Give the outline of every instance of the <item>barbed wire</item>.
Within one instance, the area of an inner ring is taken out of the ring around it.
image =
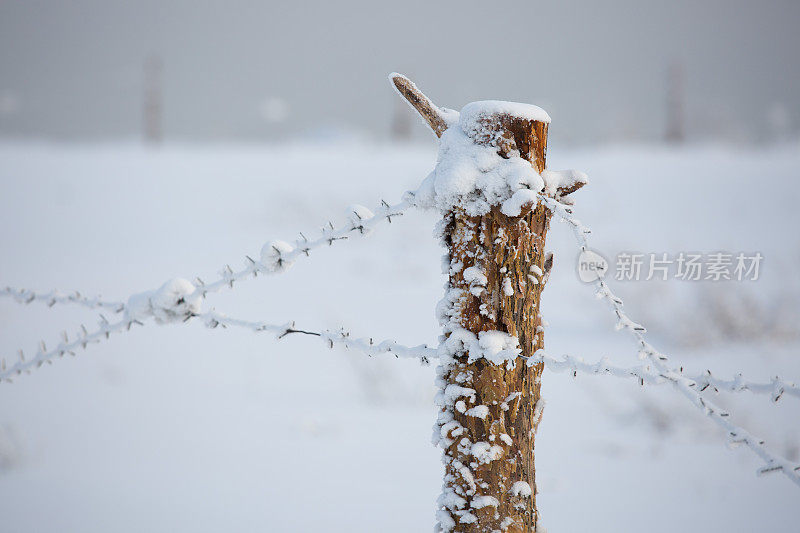
[[[73,304],[93,309],[106,309],[118,313],[122,312],[126,305],[122,302],[109,301],[103,300],[99,297],[90,297],[82,295],[80,292],[76,291],[69,293],[64,293],[58,290],[52,290],[48,292],[36,292],[28,289],[9,287],[8,286],[0,290],[0,296],[12,298],[15,302],[23,304],[29,304],[35,302],[40,302],[52,307],[57,304]]]
[[[710,388],[716,391],[740,392],[747,391],[760,394],[768,394],[775,403],[785,394],[800,398],[800,388],[775,376],[770,382],[756,382],[745,379],[741,373],[730,379],[722,379],[714,376],[710,370],[706,370],[702,374],[688,377],[697,384],[698,390],[702,392]],[[102,300],[98,297],[83,296],[80,292],[64,293],[60,291],[38,292],[20,288],[7,287],[0,290],[0,296],[10,297],[19,303],[28,304],[35,302],[40,302],[52,307],[57,304],[75,304],[91,309],[104,308],[119,313],[125,310],[125,303]],[[639,377],[634,368],[628,369],[608,367],[603,361],[589,365],[595,369],[602,368],[607,370],[601,372],[596,370],[590,373],[612,373],[616,375],[630,375]],[[566,359],[560,362],[554,359],[551,363],[554,370],[562,365],[575,363],[581,367],[575,370],[588,371],[581,359],[565,355]],[[264,323],[238,321],[234,319],[225,319],[232,322],[224,325],[248,325],[252,330]],[[422,357],[429,359],[436,355],[429,352]],[[371,350],[375,347],[369,346]]]
[[[168,323],[177,319],[187,320],[198,314],[186,311],[186,303],[228,286],[232,288],[235,282],[260,273],[276,273],[286,271],[299,257],[309,256],[311,251],[338,241],[348,239],[352,234],[368,235],[381,220],[391,223],[393,217],[401,216],[410,207],[414,205],[414,192],[407,192],[401,202],[391,205],[383,200],[374,213],[365,207],[356,205],[348,208],[348,223],[338,228],[331,223],[322,227],[318,238],[308,239],[302,232],[293,245],[282,241],[270,241],[262,247],[260,261],[246,255],[246,267],[236,272],[228,264],[220,274],[220,278],[208,284],[197,278],[191,285],[191,290],[180,294],[179,301],[162,308],[155,307],[151,297],[157,290],[131,295],[127,303],[106,301],[83,296],[80,292],[65,293],[55,290],[46,293],[17,288],[7,287],[0,292],[0,296],[7,296],[19,303],[43,302],[51,306],[70,303],[93,309],[109,309],[117,313],[125,312],[125,318],[112,324],[102,314],[99,329],[91,333],[82,324],[77,340],[70,342],[67,332],[61,333],[62,341],[54,350],[47,350],[45,342],[41,341],[36,355],[31,359],[26,359],[23,351],[19,349],[17,362],[7,364],[5,358],[0,358],[0,381],[10,381],[12,377],[49,363],[55,358],[68,353],[74,356],[76,349],[109,337],[111,333],[130,329],[133,324],[143,324],[143,318],[153,316]],[[388,341],[375,345],[370,340],[349,338],[349,334],[343,330],[336,334],[329,332],[310,332],[331,343],[359,349],[371,355],[388,352],[404,357],[411,357],[413,349]],[[266,324],[228,319],[219,314],[224,320],[218,323],[240,326],[274,327]],[[147,299],[147,308],[142,310],[142,300]],[[423,356],[423,361],[427,362],[428,358]]]
[[[751,392],[755,394],[768,394],[771,400],[776,403],[785,395],[800,398],[800,389],[793,383],[784,380],[777,376],[773,377],[770,382],[756,382],[745,379],[741,373],[737,373],[733,379],[721,379],[713,376],[710,370],[705,370],[703,373],[695,376],[691,376],[688,378],[696,383],[699,391],[702,392],[706,390],[710,387],[716,392],[723,390],[729,392]]]
[[[539,349],[531,357],[519,356],[527,361],[529,365],[543,363],[547,369],[557,373],[570,371],[575,378],[579,373],[593,375],[610,375],[622,378],[636,378],[641,385],[647,384],[663,384],[667,382],[666,378],[652,371],[650,366],[644,364],[628,367],[613,365],[608,357],[604,357],[594,363],[588,363],[583,358],[566,354],[559,359],[546,353],[543,349]]]
[[[551,371],[558,372],[571,371],[575,377],[579,373],[599,375],[607,374],[622,378],[631,377],[638,379],[641,385],[647,384],[664,384],[670,382],[669,378],[653,371],[649,365],[641,365],[626,367],[613,365],[608,357],[604,357],[593,363],[586,362],[583,358],[566,354],[560,359],[546,354],[542,349],[530,357],[520,356],[533,364],[541,362]],[[724,383],[718,387],[726,390],[739,391],[745,382],[736,379],[727,381],[714,379],[714,383]],[[686,378],[697,384],[697,391],[702,392],[712,385],[706,378],[707,374],[694,377],[690,376]],[[763,388],[754,392],[760,392],[776,394],[771,384],[758,383],[746,385]],[[727,389],[725,385],[732,388]]]
[[[670,381],[667,377],[652,372],[648,366],[621,367],[613,365],[609,359],[605,357],[594,363],[588,363],[581,357],[566,355],[560,360],[543,353],[534,355],[526,359],[532,359],[536,362],[543,362],[547,368],[557,372],[568,370],[590,374],[609,374],[620,377],[636,377],[641,383],[660,384]],[[697,385],[693,386],[701,393],[712,387],[717,392],[724,390],[731,392],[740,392],[745,390],[756,393],[770,394],[774,402],[784,393],[794,395],[798,394],[796,388],[784,389],[781,381],[775,378],[770,383],[759,383],[744,380],[739,373],[733,380],[724,380],[713,377],[710,371],[706,369],[705,373],[695,376],[684,376]]]
[[[234,270],[227,264],[219,273],[219,278],[209,283],[204,282],[200,277],[195,277],[196,293],[204,297],[209,293],[216,292],[226,287],[233,288],[234,283],[250,277],[255,277],[259,274],[272,274],[286,271],[298,258],[309,256],[311,252],[326,245],[330,246],[339,241],[348,239],[352,235],[365,235],[371,232],[378,223],[385,220],[391,224],[392,218],[402,216],[406,210],[414,205],[414,192],[407,192],[402,202],[391,205],[384,201],[373,211],[361,206],[354,206],[349,209],[348,223],[337,228],[330,222],[321,228],[318,238],[309,239],[302,232],[292,244],[284,241],[269,241],[262,247],[260,259],[256,260],[249,256],[245,256],[245,267],[240,270]]]
[[[196,318],[200,320],[209,328],[227,327],[236,327],[248,329],[255,332],[270,332],[280,339],[292,334],[300,334],[317,337],[330,347],[339,346],[361,352],[371,357],[386,354],[392,354],[399,358],[419,359],[422,364],[428,364],[431,359],[436,357],[437,350],[424,344],[412,347],[401,344],[394,340],[384,340],[376,343],[372,338],[355,338],[344,328],[337,330],[310,330],[297,328],[294,321],[283,324],[249,321],[229,317],[214,311],[202,313],[187,312],[170,323],[184,323]],[[55,358],[62,357],[67,354],[75,356],[77,350],[110,338],[111,334],[130,330],[133,325],[146,325],[143,320],[127,317],[117,322],[109,322],[104,315],[100,315],[99,327],[91,332],[82,324],[74,340],[70,341],[69,335],[62,331],[61,340],[55,348],[48,350],[44,341],[40,341],[39,348],[35,355],[28,360],[22,350],[18,350],[18,360],[8,366],[4,358],[0,360],[0,381],[12,381],[13,377],[40,367],[46,363],[51,364]]]
[[[668,357],[657,350],[644,339],[645,328],[631,320],[624,311],[622,300],[613,293],[603,278],[598,276],[594,283],[598,287],[597,296],[609,302],[617,318],[617,329],[629,331],[639,346],[641,356],[649,360],[660,377],[669,381],[696,407],[724,430],[731,444],[744,444],[766,464],[757,471],[759,475],[777,472],[781,472],[794,483],[800,487],[800,464],[793,463],[767,449],[764,445],[764,440],[757,438],[746,430],[732,423],[729,418],[729,413],[702,396],[701,391],[703,385],[683,375],[680,370],[671,368],[666,364]],[[583,253],[589,249],[587,235],[592,232],[572,215],[571,208],[540,194],[541,201],[563,220],[572,226],[573,232]],[[786,384],[781,379],[782,387]]]
[[[357,204],[348,208],[348,222],[338,228],[331,222],[321,228],[319,236],[314,239],[308,239],[302,232],[292,244],[282,241],[270,241],[263,245],[259,261],[245,255],[245,267],[237,271],[226,265],[219,273],[219,278],[207,284],[197,276],[193,282],[196,292],[189,296],[199,295],[204,297],[209,293],[217,292],[226,286],[232,288],[236,282],[262,274],[272,274],[286,271],[298,258],[310,255],[311,251],[326,245],[330,246],[339,241],[349,239],[351,235],[368,235],[383,219],[391,224],[393,218],[402,216],[406,210],[414,205],[414,192],[408,191],[401,202],[391,205],[384,201],[373,211]],[[102,300],[98,297],[92,298],[84,296],[78,291],[67,293],[57,290],[44,293],[22,288],[6,287],[0,290],[0,296],[10,297],[18,303],[28,304],[37,300],[51,306],[70,303],[93,309],[101,308],[120,313],[126,309],[126,303]]]
[[[82,324],[74,340],[70,341],[66,330],[61,335],[61,340],[54,349],[48,350],[44,340],[40,341],[36,354],[31,358],[27,360],[23,350],[18,350],[18,361],[7,365],[6,358],[0,359],[0,381],[10,382],[14,376],[29,372],[33,369],[41,367],[45,363],[52,364],[54,358],[63,356],[67,354],[74,356],[79,348],[86,349],[88,345],[100,342],[105,339],[109,339],[112,333],[117,333],[129,330],[135,324],[142,324],[135,320],[125,319],[111,323],[101,314],[98,328],[90,333]]]
[[[748,380],[740,372],[731,379],[716,378],[708,368],[703,373],[689,378],[696,383],[698,388],[701,392],[711,388],[716,392],[723,390],[729,392],[749,392],[757,394],[769,394],[772,401],[777,402],[785,395],[800,398],[800,387],[775,375],[769,382],[759,382]],[[548,197],[540,196],[550,208],[562,211],[557,214],[572,226],[577,239],[582,251],[586,251],[588,247],[588,240],[585,236],[592,232],[571,215],[572,211],[571,207],[560,203]],[[599,284],[598,297],[607,299],[611,304],[618,318],[617,330],[630,327],[644,332],[644,327],[630,320],[622,310],[622,300],[612,293],[604,280],[600,278],[594,283]],[[678,372],[683,373],[682,366]]]
[[[401,215],[414,204],[414,193],[408,193],[402,202],[392,205],[382,201],[375,213],[360,206],[351,207],[348,223],[338,228],[331,223],[322,228],[317,238],[309,239],[301,233],[293,244],[282,241],[267,242],[262,248],[259,261],[246,256],[246,266],[237,272],[227,265],[216,280],[206,284],[198,277],[174,305],[163,307],[164,315],[152,315],[162,320],[167,316],[169,321],[187,321],[198,316],[209,327],[241,327],[257,332],[272,332],[279,340],[291,334],[301,334],[318,337],[332,347],[337,345],[363,352],[370,356],[391,353],[398,357],[415,358],[425,363],[436,356],[438,350],[422,345],[410,348],[390,339],[375,344],[372,339],[351,337],[348,331],[314,331],[297,328],[293,322],[281,325],[235,319],[213,311],[202,313],[186,310],[186,302],[226,287],[233,288],[235,282],[262,273],[276,273],[285,271],[300,257],[309,255],[312,250],[349,238],[351,234],[363,235],[369,233],[380,221]],[[536,356],[548,367],[556,371],[568,369],[587,373],[637,377],[641,384],[670,382],[694,405],[726,431],[731,444],[744,444],[766,463],[757,471],[761,474],[780,471],[800,487],[800,466],[772,453],[764,446],[764,442],[730,421],[728,413],[703,397],[701,393],[709,388],[770,394],[774,402],[786,394],[800,398],[800,393],[795,385],[776,377],[768,384],[747,381],[739,374],[732,380],[720,380],[709,372],[693,378],[682,375],[682,369],[669,368],[668,359],[645,340],[643,327],[630,319],[623,310],[622,301],[611,290],[601,276],[595,280],[598,296],[609,302],[617,318],[617,329],[626,329],[632,334],[639,346],[641,356],[652,364],[626,368],[612,365],[606,358],[592,365],[570,355],[558,360],[538,351]],[[111,334],[129,330],[135,324],[144,324],[140,317],[126,312],[125,318],[112,324],[102,314],[98,329],[90,332],[83,326],[72,342],[65,331],[57,347],[48,351],[43,340],[35,356],[28,360],[20,349],[18,361],[8,366],[4,359],[0,360],[0,380],[10,381],[13,376],[29,371],[66,354],[75,355],[76,350],[109,338]],[[55,290],[45,293],[7,287],[0,294],[21,303],[42,302],[50,305],[71,303],[93,309],[104,308],[119,312],[126,311],[126,304],[82,296],[79,292],[65,294]],[[560,218],[570,224],[582,251],[587,251],[589,229],[573,216],[571,208],[539,193],[539,198]],[[150,312],[159,311],[149,302]]]
[[[298,328],[293,321],[282,325],[263,322],[248,321],[229,317],[212,311],[197,315],[209,328],[224,327],[238,327],[248,329],[257,333],[266,332],[273,333],[278,340],[292,334],[299,334],[317,337],[324,342],[331,348],[338,345],[348,349],[353,349],[371,357],[383,354],[392,354],[399,358],[407,358],[418,359],[425,365],[432,359],[437,357],[437,350],[424,344],[412,347],[403,345],[394,340],[384,340],[376,343],[372,338],[356,338],[351,336],[349,331],[344,329],[315,331]]]

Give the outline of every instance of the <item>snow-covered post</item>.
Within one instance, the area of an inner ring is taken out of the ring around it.
[[[535,495],[534,440],[543,405],[539,392],[543,364],[529,364],[526,359],[544,346],[540,300],[552,263],[552,254],[545,253],[545,239],[552,212],[537,199],[537,192],[560,198],[580,188],[586,181],[578,173],[546,173],[545,162],[549,116],[535,106],[492,101],[471,103],[459,113],[437,107],[406,78],[392,74],[392,82],[441,139],[438,165],[418,193],[417,204],[436,206],[442,213],[441,236],[447,249],[448,290],[437,311],[446,336],[439,351],[440,363],[437,372],[440,411],[433,438],[442,447],[445,476],[437,514],[439,530],[465,532],[537,532],[538,514]]]

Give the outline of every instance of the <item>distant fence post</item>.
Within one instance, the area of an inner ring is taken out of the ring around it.
[[[143,117],[143,134],[145,142],[152,144],[158,144],[162,141],[163,133],[162,126],[163,104],[163,89],[162,85],[163,67],[162,61],[158,55],[149,55],[145,61],[144,68]]]
[[[495,364],[482,357],[470,362],[467,353],[460,353],[445,365],[440,365],[438,375],[441,397],[446,398],[437,424],[443,441],[445,472],[443,492],[438,503],[438,518],[440,531],[476,532],[481,531],[536,532],[539,515],[537,510],[534,458],[534,440],[543,405],[539,395],[543,364],[529,365],[520,357],[512,363]],[[462,297],[451,307],[460,326],[477,335],[481,332],[498,331],[517,337],[522,356],[531,356],[544,345],[540,304],[541,294],[552,264],[552,254],[545,253],[545,240],[552,212],[540,202],[522,209],[520,216],[510,217],[503,214],[498,205],[482,216],[469,216],[458,208],[446,214],[444,232],[450,260],[449,287],[461,290]],[[545,169],[548,123],[496,113],[486,117],[475,143],[494,146],[503,157],[516,151],[540,173]],[[397,76],[392,79],[398,90],[424,118],[439,137],[447,127],[445,115],[407,79]],[[474,280],[465,278],[465,272],[475,265],[485,276],[485,288],[473,292]]]

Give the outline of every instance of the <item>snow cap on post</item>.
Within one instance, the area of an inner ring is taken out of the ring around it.
[[[547,139],[547,129],[550,119],[549,115],[539,107],[532,105],[491,100],[475,102],[466,105],[460,113],[436,106],[411,80],[399,73],[391,73],[389,78],[394,88],[422,117],[439,138],[447,129],[457,125],[478,144],[496,146],[501,155],[506,157],[516,149],[522,158],[531,162],[538,172],[542,172],[544,168],[546,140],[538,143],[537,139]]]
[[[459,125],[465,134],[479,144],[495,147],[503,157],[509,157],[514,151],[518,152],[520,157],[532,163],[538,172],[543,172],[546,153],[547,130],[551,117],[542,109],[533,105],[493,100],[468,103],[460,112]]]
[[[395,89],[422,117],[440,139],[437,166],[414,193],[414,205],[421,208],[435,208],[445,213],[456,207],[471,216],[483,215],[495,206],[500,206],[502,213],[510,217],[521,216],[527,207],[535,205],[539,196],[543,194],[566,204],[573,203],[567,196],[587,183],[585,174],[572,171],[546,171],[545,166],[548,131],[550,116],[542,109],[534,105],[494,100],[472,102],[463,107],[460,113],[438,107],[405,76],[393,72],[389,77]]]

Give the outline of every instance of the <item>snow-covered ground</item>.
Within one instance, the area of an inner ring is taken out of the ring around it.
[[[148,323],[0,387],[0,532],[430,531],[441,482],[440,452],[431,445],[433,366],[331,350],[314,338],[291,336],[279,341],[244,330],[207,329],[200,323],[160,326]],[[329,220],[342,222],[351,203],[373,206],[418,185],[435,163],[435,141],[426,147],[339,144],[220,146],[172,145],[156,150],[121,144],[92,145],[0,144],[0,284],[39,289],[71,289],[121,300],[175,277],[212,278],[223,265],[243,266],[245,253],[256,257],[264,241],[312,233]],[[628,147],[565,151],[554,145],[548,156],[549,168],[578,168],[589,173],[590,185],[575,194],[578,217],[591,228],[594,247],[611,259],[619,252],[760,251],[765,257],[759,282],[697,283],[613,282],[633,317],[647,325],[655,345],[693,372],[710,368],[725,378],[740,370],[750,379],[800,379],[800,282],[798,278],[800,209],[800,149],[765,150]],[[640,388],[635,381],[545,373],[543,389],[547,404],[536,447],[539,505],[550,532],[798,531],[800,490],[779,474],[756,478],[758,463],[746,449],[727,450],[720,432],[666,385]],[[439,331],[433,309],[442,292],[441,250],[431,235],[436,214],[411,212],[365,238],[344,242],[300,260],[286,274],[249,280],[209,298],[204,305],[233,316],[316,328],[345,326],[355,335],[397,339],[404,344],[435,343]],[[557,260],[544,297],[548,352],[636,364],[635,345],[613,329],[613,316],[575,275],[576,250],[569,228],[556,222],[548,238]],[[40,339],[56,344],[61,331],[95,324],[97,313],[72,306],[19,305],[0,297],[0,352],[11,359],[20,347],[33,354]],[[735,419],[792,460],[800,458],[800,402],[790,397],[773,406],[766,396],[721,394],[716,400],[733,411]]]

